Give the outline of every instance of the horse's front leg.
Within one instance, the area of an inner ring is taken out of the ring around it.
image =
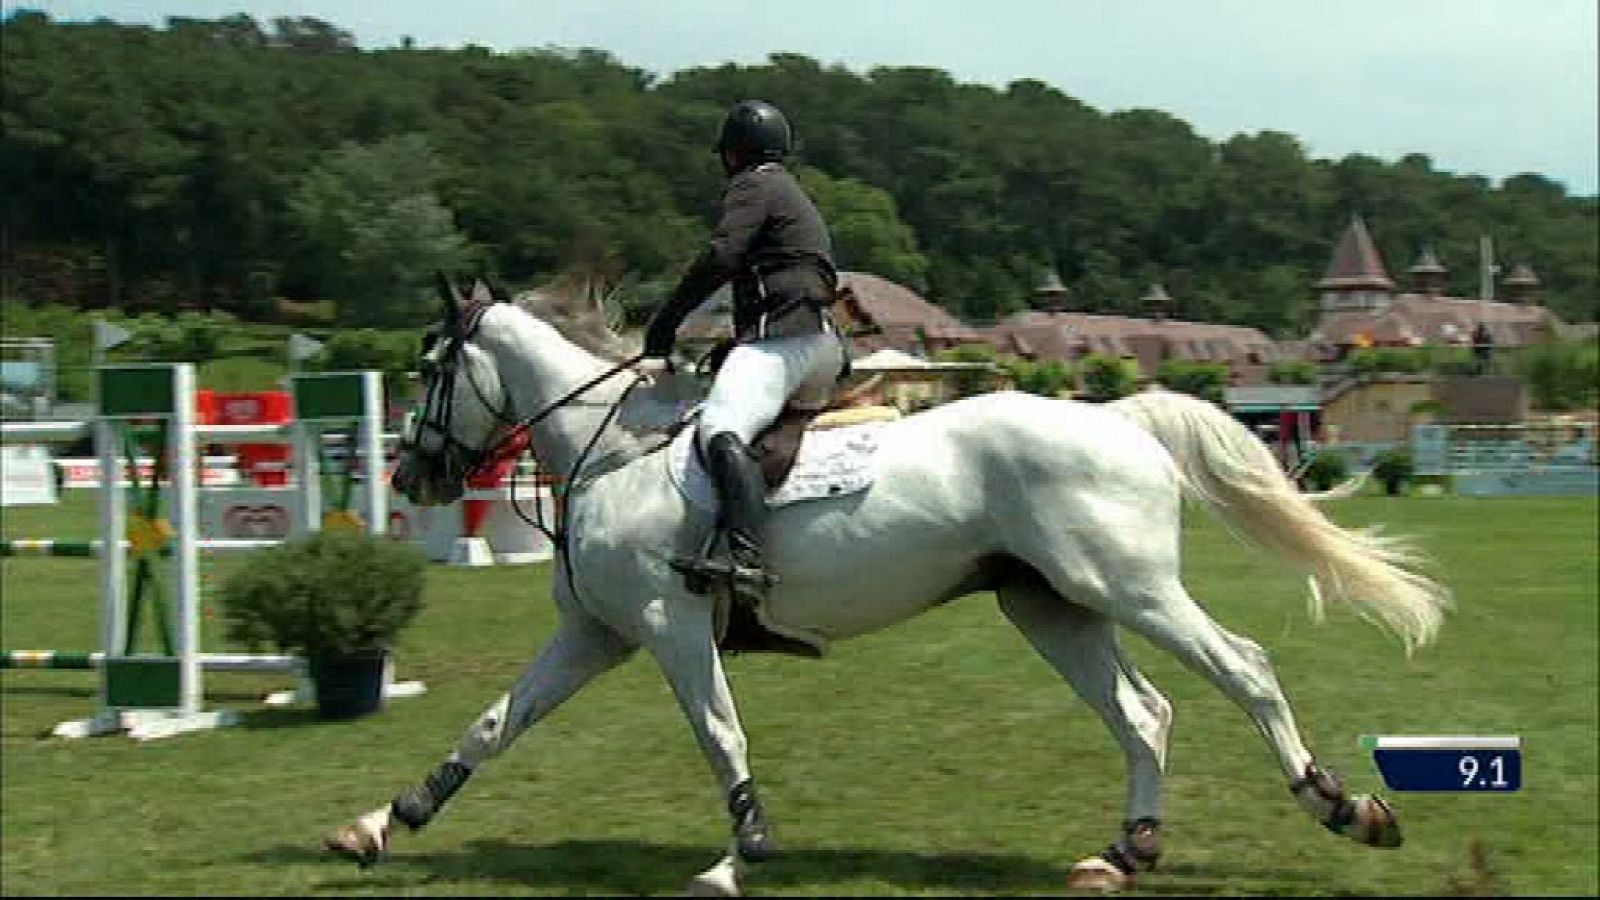
[[[365,868],[387,853],[391,822],[397,818],[415,832],[429,821],[470,776],[478,765],[505,750],[528,727],[543,718],[595,677],[627,659],[636,648],[601,623],[584,613],[573,611],[564,616],[560,628],[518,678],[514,685],[472,723],[451,755],[418,784],[401,792],[388,804],[327,835],[324,843],[329,850],[355,860]]]
[[[727,807],[732,820],[733,842],[727,857],[692,881],[690,889],[693,893],[738,894],[743,864],[769,859],[776,850],[748,768],[746,741],[715,643],[712,603],[708,598],[696,595],[680,595],[652,609],[645,644],[657,660],[691,726],[699,744],[727,798]]]

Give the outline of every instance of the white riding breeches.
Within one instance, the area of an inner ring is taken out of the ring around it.
[[[786,405],[813,410],[827,405],[844,362],[844,349],[829,323],[823,332],[783,338],[765,339],[737,346],[730,351],[718,372],[700,415],[697,432],[701,445],[720,432],[733,432],[748,447],[760,432],[775,421]]]

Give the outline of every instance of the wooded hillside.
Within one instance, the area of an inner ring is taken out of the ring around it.
[[[628,277],[630,299],[643,314],[705,235],[722,180],[709,147],[726,104],[748,96],[769,99],[790,114],[802,145],[797,164],[833,227],[840,265],[892,277],[978,324],[1025,307],[1044,267],[1055,266],[1079,309],[1136,314],[1150,283],[1164,282],[1182,317],[1252,325],[1284,337],[1304,331],[1315,299],[1311,288],[1351,213],[1362,212],[1397,280],[1425,243],[1450,267],[1454,293],[1476,293],[1478,236],[1491,235],[1503,263],[1529,262],[1544,282],[1544,301],[1566,320],[1595,319],[1600,251],[1596,198],[1575,198],[1535,173],[1493,183],[1438,171],[1420,152],[1391,165],[1368,156],[1312,160],[1293,136],[1269,132],[1210,142],[1174,116],[1148,109],[1105,114],[1035,80],[997,88],[959,82],[938,69],[884,68],[858,73],[783,54],[760,66],[700,68],[661,81],[598,50],[358,49],[349,35],[318,19],[170,20],[164,30],[102,22],[62,23],[24,11],[0,25],[4,295],[134,311],[203,307],[268,319],[278,298],[335,301],[343,324],[417,325],[433,268],[483,269],[521,288],[577,264]]]

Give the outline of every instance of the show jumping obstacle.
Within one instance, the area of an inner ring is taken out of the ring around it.
[[[378,372],[302,374],[292,378],[295,422],[261,426],[197,424],[193,365],[183,364],[103,366],[96,369],[101,407],[94,422],[4,423],[0,436],[6,443],[75,441],[93,431],[99,461],[101,538],[95,541],[6,541],[0,555],[34,554],[99,558],[101,578],[101,653],[0,652],[0,668],[91,668],[101,671],[100,711],[87,720],[60,723],[52,733],[66,738],[124,731],[139,740],[228,725],[238,720],[235,711],[204,711],[201,671],[289,671],[301,675],[301,689],[272,695],[266,702],[285,703],[310,697],[302,659],[283,655],[203,654],[199,648],[199,550],[249,551],[278,544],[276,540],[201,540],[197,529],[196,448],[203,443],[242,440],[293,444],[305,531],[329,527],[364,527],[378,535],[387,525],[387,490],[366,490],[361,517],[341,507],[323,514],[320,437],[323,429],[358,421],[364,476],[369,486],[383,485],[382,382]],[[139,618],[147,595],[157,612],[161,654],[136,653]],[[155,467],[145,483],[136,464],[135,423],[152,423]],[[176,618],[168,620],[161,597],[159,569],[163,564],[176,596]],[[130,513],[127,494],[119,488],[119,449],[126,450],[131,491],[140,506]],[[386,697],[412,696],[425,690],[419,682],[386,683]],[[174,518],[169,522],[161,513],[163,477],[167,482]],[[130,563],[135,575],[131,596],[126,582]]]

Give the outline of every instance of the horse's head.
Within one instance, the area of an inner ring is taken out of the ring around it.
[[[465,299],[442,274],[439,281],[445,308],[444,320],[427,334],[418,368],[423,401],[409,416],[399,446],[397,465],[392,477],[393,487],[416,505],[438,505],[452,502],[464,493],[466,479],[485,464],[493,460],[517,424],[510,409],[509,398],[493,358],[474,341],[486,310],[504,298],[480,280]]]

